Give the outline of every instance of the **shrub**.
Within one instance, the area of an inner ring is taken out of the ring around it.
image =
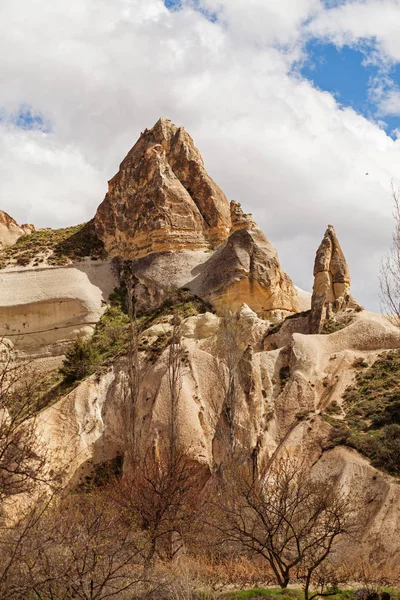
[[[80,380],[89,375],[94,371],[97,357],[91,342],[90,340],[85,340],[78,338],[72,348],[66,354],[63,364],[60,371],[63,376],[65,381],[71,383]]]

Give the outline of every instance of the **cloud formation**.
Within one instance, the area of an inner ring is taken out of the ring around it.
[[[284,267],[297,285],[310,289],[314,254],[328,222],[334,224],[350,265],[355,296],[369,308],[377,309],[377,266],[390,241],[391,221],[390,184],[399,174],[400,142],[389,138],[379,124],[339,105],[329,93],[319,90],[300,76],[298,66],[305,57],[306,42],[313,36],[339,44],[371,44],[371,60],[379,54],[381,62],[400,60],[400,43],[393,33],[393,22],[400,17],[400,4],[394,0],[354,2],[331,8],[318,0],[282,0],[278,3],[261,0],[185,0],[180,10],[168,10],[161,0],[71,0],[63,2],[21,0],[0,5],[0,70],[3,80],[1,103],[3,113],[16,114],[23,104],[50,124],[50,130],[22,129],[12,120],[0,120],[0,206],[20,222],[32,221],[41,226],[64,226],[91,218],[119,164],[144,128],[149,127],[162,115],[189,130],[205,159],[207,169],[229,197],[241,202],[245,211],[252,212],[279,252]],[[375,18],[383,4],[391,16],[382,20]]]

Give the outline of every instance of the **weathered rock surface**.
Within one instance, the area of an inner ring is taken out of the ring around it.
[[[229,205],[225,195],[205,171],[203,161],[190,136],[182,127],[178,128],[169,120],[161,118],[152,129],[145,131],[120,165],[120,171],[109,181],[109,190],[103,202],[98,208],[95,221],[97,234],[104,243],[107,251],[111,256],[120,256],[126,259],[136,258],[160,251],[216,248],[228,236],[231,224]]]
[[[108,262],[94,261],[81,261],[69,267],[59,268],[17,269],[0,271],[0,337],[10,339],[18,350],[26,353],[38,355],[45,354],[63,354],[66,342],[73,340],[79,335],[90,333],[104,311],[108,297],[117,284]]]
[[[139,305],[148,307],[155,306],[163,300],[172,287],[187,287],[219,310],[229,307],[236,311],[244,302],[261,317],[272,318],[296,312],[299,308],[298,295],[289,277],[282,272],[276,250],[257,227],[251,215],[244,213],[239,202],[232,201],[230,205],[222,192],[205,171],[202,159],[192,140],[183,128],[178,128],[166,119],[160,119],[151,130],[146,130],[121,164],[119,172],[109,183],[109,192],[95,215],[96,231],[110,255],[132,260],[131,272],[137,280],[136,293]],[[204,253],[214,249],[215,253],[210,258]]]
[[[30,233],[35,230],[34,225],[29,224],[25,224],[20,226],[13,218],[4,211],[0,210],[0,249],[13,245],[19,238]]]
[[[210,304],[219,312],[229,308],[235,311],[245,304],[262,318],[274,319],[298,312],[299,308],[306,309],[310,308],[310,296],[295,287],[289,277],[282,271],[276,250],[254,223],[243,215],[240,227],[236,228],[226,241],[218,247],[214,253],[188,251],[153,253],[145,257],[132,261],[129,267],[137,281],[135,292],[139,306],[144,308],[155,307],[165,299],[172,288],[186,288]]]
[[[334,229],[332,225],[329,224],[323,239],[317,251],[314,266],[314,281],[310,321],[310,333],[320,333],[325,323],[332,315],[340,310],[347,308],[356,308],[359,306],[350,294],[350,275],[348,266]]]
[[[231,233],[232,233],[240,229],[245,229],[250,227],[256,227],[256,223],[254,221],[251,214],[244,213],[242,209],[241,204],[235,201],[231,201],[230,205],[231,219]]]
[[[111,256],[120,256],[120,268],[134,276],[136,301],[148,309],[162,302],[173,288],[187,288],[218,310],[187,318],[181,326],[185,354],[181,373],[176,429],[180,444],[211,471],[218,469],[227,458],[225,401],[227,369],[218,353],[222,314],[226,308],[237,312],[230,323],[237,331],[234,350],[240,354],[235,375],[235,443],[250,458],[262,463],[284,451],[297,455],[312,453],[316,477],[333,479],[365,500],[367,520],[359,547],[347,549],[346,553],[400,557],[400,491],[398,481],[377,471],[356,452],[340,446],[326,452],[323,448],[331,427],[322,414],[331,403],[342,412],[344,391],[353,382],[360,360],[371,364],[382,351],[400,348],[400,331],[381,316],[351,311],[352,322],[344,320],[342,329],[328,335],[319,335],[326,321],[335,313],[358,306],[351,296],[349,270],[333,227],[329,226],[316,257],[311,313],[309,295],[297,289],[281,268],[275,248],[237,202],[230,203],[204,170],[203,162],[188,133],[162,118],[150,131],[146,130],[121,164],[120,172],[109,182],[109,191],[96,216],[96,229]],[[137,450],[143,454],[168,442],[171,399],[166,341],[172,330],[172,317],[163,321],[153,323],[142,335],[141,349],[157,345],[157,352],[141,353],[142,375],[135,401],[135,418],[129,399],[127,358],[121,356],[105,369],[85,380],[59,402],[41,412],[37,420],[38,432],[52,464],[65,474],[65,480],[74,486],[97,465],[125,455],[124,469],[129,470],[130,428],[134,425]],[[67,267],[5,270],[0,272],[0,335],[5,343],[18,341],[19,348],[34,358],[50,353],[59,359],[67,343],[94,327],[105,307],[105,303],[116,282],[109,262],[84,261]],[[293,317],[273,327],[270,321],[289,315]]]
[[[222,311],[227,308],[235,311],[239,309],[242,304],[247,304],[255,313],[264,318],[280,317],[298,311],[298,297],[297,292],[290,278],[282,271],[276,250],[254,223],[251,227],[240,228],[233,232],[225,243],[220,246],[205,265],[201,273],[187,286],[198,295],[213,304],[217,310]]]
[[[400,348],[400,332],[382,317],[362,311],[350,326],[330,335],[308,335],[294,334],[289,345],[272,351],[244,351],[239,370],[238,406],[236,416],[237,444],[252,456],[256,447],[260,463],[281,450],[297,454],[311,450],[315,459],[314,471],[319,478],[331,477],[346,489],[351,489],[366,507],[367,521],[362,533],[361,545],[346,549],[346,556],[362,551],[366,557],[379,549],[380,557],[400,555],[400,537],[392,533],[400,531],[400,489],[396,480],[379,472],[355,451],[340,447],[323,453],[320,446],[331,428],[319,415],[330,402],[341,403],[344,391],[356,374],[355,358],[362,358],[370,364],[383,349]],[[107,461],[127,451],[126,391],[127,380],[125,359],[121,359],[99,378],[90,377],[56,405],[45,410],[40,416],[40,431],[45,446],[49,446],[55,463],[67,471],[67,477],[74,483],[90,472],[94,464]],[[178,435],[183,446],[189,448],[194,458],[214,469],[224,460],[223,437],[221,366],[215,359],[213,339],[217,330],[216,316],[200,315],[188,318],[183,327],[187,363],[182,372],[182,384],[179,398]],[[157,360],[146,368],[140,387],[136,416],[136,424],[141,452],[166,441],[170,406],[167,367],[167,350]],[[247,323],[242,332],[243,348],[251,338],[255,348],[262,334],[259,319],[244,306],[239,317]],[[282,379],[283,369],[287,375]]]

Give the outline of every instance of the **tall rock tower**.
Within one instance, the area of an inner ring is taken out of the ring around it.
[[[325,322],[335,313],[346,308],[357,308],[359,306],[350,293],[350,275],[348,266],[336,235],[335,228],[329,224],[323,239],[317,251],[314,266],[314,280],[310,321],[310,333],[321,333]]]

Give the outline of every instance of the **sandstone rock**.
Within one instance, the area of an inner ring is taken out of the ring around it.
[[[211,302],[218,311],[223,311],[228,308],[236,312],[243,304],[247,304],[249,308],[263,318],[272,318],[298,312],[297,292],[290,278],[282,271],[276,250],[254,223],[251,227],[238,229],[232,233],[226,242],[220,246],[209,260],[202,267],[201,273],[187,286],[205,300]]]
[[[232,233],[240,229],[252,228],[257,226],[253,219],[251,214],[245,214],[241,208],[241,204],[235,201],[231,201],[230,205],[231,217],[231,233]]]
[[[0,210],[0,249],[6,247],[13,245],[19,238],[30,233],[35,230],[34,225],[29,224],[25,224],[20,226],[12,217],[5,212]]]
[[[110,180],[108,193],[97,211],[95,222],[97,235],[104,242],[107,252],[112,256],[120,256],[126,259],[138,258],[158,251],[188,249],[197,250],[217,247],[228,236],[230,228],[230,209],[225,195],[205,171],[203,161],[190,136],[182,127],[178,128],[169,120],[161,118],[152,129],[145,131],[120,165],[120,171]]]
[[[384,349],[400,348],[400,332],[383,317],[362,311],[351,326],[328,336],[294,334],[290,346],[272,351],[254,351],[247,345],[240,367],[237,395],[237,445],[250,457],[256,447],[260,464],[278,451],[302,456],[312,452],[315,473],[318,478],[330,477],[346,489],[355,490],[358,498],[374,498],[367,506],[368,512],[360,546],[345,551],[347,556],[370,551],[379,543],[383,545],[387,557],[400,550],[400,524],[398,517],[400,506],[399,486],[394,479],[377,471],[355,451],[340,447],[321,453],[321,442],[328,434],[330,425],[317,415],[329,401],[339,401],[354,375],[354,358],[361,356],[369,361]],[[65,472],[67,480],[74,484],[87,474],[95,463],[102,463],[127,452],[126,421],[128,393],[125,388],[128,380],[126,359],[120,357],[110,369],[81,383],[67,396],[41,413],[38,422],[43,446],[48,449],[53,464]],[[193,457],[212,469],[226,458],[224,447],[215,441],[223,438],[223,421],[220,417],[223,403],[223,389],[213,344],[204,345],[191,335],[200,327],[207,336],[215,331],[218,319],[212,314],[187,319],[189,337],[183,340],[188,359],[183,369],[177,419],[179,437],[182,447],[189,448]],[[137,399],[136,419],[140,452],[144,452],[155,443],[165,443],[168,435],[168,418],[170,403],[166,350],[155,362],[147,365]],[[244,306],[238,318],[256,321],[256,317]],[[245,348],[249,340],[246,326],[241,340]],[[322,384],[327,377],[335,383],[326,387]],[[280,378],[283,368],[288,375],[284,383]],[[303,415],[302,421],[297,418],[299,412]]]
[[[190,317],[185,320],[182,325],[182,336],[188,338],[193,338],[197,340],[201,340],[211,338],[217,334],[219,326],[219,320],[217,316],[211,313],[207,312],[206,313]]]
[[[332,315],[340,310],[347,308],[356,308],[359,306],[350,294],[350,275],[347,263],[339,243],[334,228],[329,224],[323,239],[317,251],[314,266],[314,282],[311,306],[310,325],[310,333],[320,333],[325,323]]]
[[[249,227],[236,230],[230,236],[213,254],[195,251],[158,252],[135,260],[130,263],[129,269],[136,279],[135,292],[138,308],[143,309],[155,308],[164,301],[173,288],[187,288],[205,301],[211,304],[220,312],[228,308],[236,312],[244,303],[260,317],[271,319],[281,318],[299,311],[299,293],[287,275],[282,271],[276,250],[254,223]],[[310,302],[307,297],[305,301],[308,309]]]
[[[0,337],[10,340],[14,343],[17,350],[38,355],[51,353],[56,354],[63,354],[66,342],[74,340],[77,336],[91,333],[94,326],[104,312],[107,299],[117,284],[109,262],[80,261],[77,265],[61,268],[17,269],[0,272]]]

